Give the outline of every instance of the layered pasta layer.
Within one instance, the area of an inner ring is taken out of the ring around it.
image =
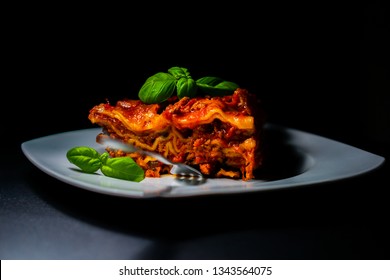
[[[89,121],[104,128],[97,138],[98,143],[104,137],[109,137],[129,143],[146,150],[158,152],[167,158],[175,162],[185,163],[201,171],[205,176],[218,177],[241,178],[246,181],[254,178],[254,170],[262,164],[261,139],[261,134],[264,121],[264,116],[255,96],[244,89],[237,89],[232,95],[220,97],[199,97],[191,98],[185,97],[179,100],[175,97],[163,103],[157,104],[146,104],[139,100],[122,100],[113,105],[105,103],[94,106],[89,112]],[[111,156],[130,156],[144,169],[146,177],[158,177],[169,172],[170,167],[163,164],[150,157],[136,153],[127,153],[120,150],[107,149]]]

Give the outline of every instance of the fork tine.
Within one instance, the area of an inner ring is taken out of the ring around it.
[[[147,151],[133,145],[109,138],[103,139],[102,140],[101,144],[105,144],[112,148],[116,149],[120,149],[124,151],[131,152],[136,152],[154,157],[157,160],[165,164],[172,165],[170,172],[171,174],[175,174],[185,176],[192,176],[203,177],[202,173],[196,169],[185,164],[181,163],[176,163],[171,161],[160,154],[159,153]]]
[[[190,176],[203,177],[202,173],[196,169],[184,164],[176,163],[174,163],[170,171],[171,174],[175,174],[185,176]]]

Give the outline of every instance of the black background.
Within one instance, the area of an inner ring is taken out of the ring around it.
[[[172,66],[186,67],[195,79],[205,76],[217,76],[233,81],[255,93],[262,99],[270,121],[306,130],[352,144],[363,145],[367,141],[382,142],[389,139],[388,124],[389,59],[387,38],[388,28],[381,2],[375,1],[350,7],[346,4],[316,4],[307,9],[305,3],[279,6],[264,5],[257,8],[243,5],[236,7],[225,6],[220,10],[195,6],[192,16],[181,14],[164,17],[163,13],[146,13],[143,9],[130,11],[142,15],[138,21],[132,16],[113,13],[103,14],[96,12],[55,12],[37,16],[19,23],[17,31],[11,32],[11,39],[6,43],[11,52],[5,56],[11,61],[6,77],[12,84],[5,91],[7,113],[14,108],[19,114],[10,114],[8,118],[25,120],[30,125],[14,126],[19,142],[39,136],[80,128],[92,127],[87,118],[89,108],[107,99],[112,102],[125,97],[137,97],[138,91],[148,77],[160,71],[165,72]]]
[[[389,28],[383,1],[369,1],[352,4],[342,2],[275,4],[206,6],[189,3],[175,11],[171,4],[108,8],[100,6],[32,7],[24,6],[11,9],[6,25],[3,57],[5,62],[2,101],[2,142],[3,149],[0,217],[7,226],[0,233],[0,258],[201,258],[326,259],[353,258],[372,259],[389,258],[388,230],[384,222],[388,216],[388,188],[382,180],[387,180],[388,163],[372,174],[320,187],[262,194],[171,200],[144,201],[108,197],[69,187],[35,168],[22,154],[20,143],[39,137],[72,130],[96,127],[88,121],[89,110],[98,103],[137,96],[139,89],[149,76],[174,66],[186,67],[195,79],[205,76],[217,76],[237,83],[260,97],[270,122],[318,134],[389,158]],[[112,232],[153,239],[156,245],[144,254],[130,255],[126,244],[105,247],[107,254],[98,249],[99,244],[91,245],[86,233],[97,229],[109,232],[107,239],[113,238]],[[186,222],[168,221],[164,217],[181,212],[186,215]],[[85,232],[78,228],[79,221],[87,226]]]

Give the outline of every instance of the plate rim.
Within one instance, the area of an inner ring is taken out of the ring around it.
[[[28,160],[40,170],[50,176],[70,185],[91,191],[109,195],[119,196],[131,198],[151,198],[162,197],[167,198],[227,194],[266,191],[313,185],[337,181],[362,175],[380,167],[385,161],[384,157],[338,141],[308,132],[268,122],[265,126],[266,129],[274,129],[286,132],[293,136],[291,141],[293,145],[300,149],[315,161],[308,170],[300,174],[290,177],[267,182],[253,179],[248,182],[221,178],[211,179],[210,182],[217,180],[220,182],[231,182],[231,184],[222,188],[216,188],[211,190],[203,189],[201,185],[189,186],[188,185],[182,186],[180,181],[173,184],[167,177],[161,178],[145,178],[143,182],[139,183],[133,182],[107,177],[102,175],[95,178],[91,176],[87,176],[89,181],[70,178],[59,172],[47,166],[41,162],[42,159],[33,154],[31,150],[32,146],[61,137],[69,137],[73,135],[89,133],[95,137],[103,129],[99,128],[88,128],[62,132],[40,137],[26,141],[21,144],[21,149]],[[327,143],[336,150],[345,149],[349,152],[348,156],[359,156],[369,160],[366,167],[358,171],[346,168],[346,173],[334,177],[305,181],[299,181],[303,178],[310,177],[308,172],[313,172],[313,168],[318,174],[318,168],[329,168],[329,163],[325,164],[317,160],[325,157],[324,155],[316,145]],[[234,182],[242,184],[244,187],[239,186],[228,189]],[[83,176],[86,174],[74,169],[75,177],[78,175]],[[96,142],[93,141],[89,146],[98,147]],[[97,187],[96,182],[99,181],[101,185]],[[257,184],[261,184],[262,188],[258,188]],[[163,183],[156,186],[156,182]],[[89,144],[79,144],[87,146]],[[63,157],[66,159],[65,152]]]

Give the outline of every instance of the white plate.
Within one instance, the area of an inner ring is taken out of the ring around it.
[[[207,179],[202,182],[196,181],[190,182],[177,179],[169,175],[158,178],[146,178],[139,183],[107,177],[98,171],[94,174],[85,174],[67,160],[66,155],[67,151],[76,146],[89,146],[103,153],[104,148],[95,141],[97,134],[101,132],[101,128],[95,128],[65,132],[35,139],[22,143],[21,148],[27,158],[37,167],[44,172],[64,182],[87,190],[111,195],[135,198],[164,197],[180,197],[206,195],[263,191],[311,185],[339,180],[363,174],[380,166],[386,160],[382,157],[348,145],[326,138],[305,132],[268,123],[265,127],[265,148],[267,152],[264,166],[256,175],[256,179],[247,181],[228,179]]]

